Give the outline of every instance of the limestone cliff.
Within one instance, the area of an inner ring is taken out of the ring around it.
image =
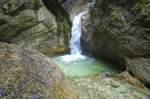
[[[27,47],[36,49],[40,51],[45,54],[50,55],[58,53],[63,53],[67,51],[68,51],[68,44],[70,37],[70,25],[69,16],[61,6],[57,0],[1,0],[0,3],[0,41],[6,42],[9,43],[15,43],[20,46],[23,47]],[[57,48],[61,48],[61,50],[57,50]]]

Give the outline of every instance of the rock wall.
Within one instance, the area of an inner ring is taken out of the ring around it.
[[[133,1],[127,0],[122,1],[114,0],[96,0],[94,7],[90,9],[89,15],[83,17],[83,26],[82,31],[83,29],[82,38],[82,44],[87,54],[90,54],[96,57],[101,57],[114,63],[119,65],[122,69],[126,69],[127,70],[133,75],[137,78],[139,79],[146,84],[150,84],[150,52],[150,19],[149,21],[150,15],[150,8],[149,6],[150,2],[147,0],[131,0]]]
[[[1,0],[0,3],[0,41],[6,42],[9,43],[14,43],[22,47],[24,47],[33,48],[38,50],[47,55],[59,54],[68,51],[68,45],[70,37],[70,25],[69,16],[61,6],[56,0],[22,0],[24,1],[18,0]]]
[[[67,12],[69,13],[71,18],[72,18],[77,14],[83,11],[88,10],[88,7],[95,1],[93,0],[67,0],[63,3],[62,4],[62,5]]]

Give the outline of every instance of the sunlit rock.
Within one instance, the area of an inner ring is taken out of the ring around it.
[[[66,86],[66,81],[65,83],[64,78],[63,74],[59,68],[54,64],[52,62],[50,59],[37,51],[29,49],[24,49],[20,48],[15,45],[8,44],[4,43],[0,43],[0,98],[5,99],[22,99],[20,98],[27,99],[76,99],[75,96],[68,86]]]

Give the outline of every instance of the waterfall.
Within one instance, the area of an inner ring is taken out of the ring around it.
[[[73,21],[73,25],[71,33],[72,37],[71,38],[70,44],[71,54],[81,54],[82,52],[80,43],[81,31],[81,17],[87,12],[83,12],[79,14],[74,17]]]
[[[78,61],[86,59],[86,56],[81,55],[82,53],[80,41],[81,33],[81,17],[86,13],[88,12],[86,11],[84,12],[82,12],[77,15],[73,18],[73,24],[71,33],[70,48],[71,52],[70,55],[67,55],[61,56],[61,60],[65,62],[69,62]]]

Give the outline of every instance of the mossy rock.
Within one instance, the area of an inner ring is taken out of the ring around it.
[[[119,67],[123,67],[124,71],[126,69],[134,76],[140,80],[144,83],[149,85],[149,69],[149,65],[145,65],[149,63],[150,51],[150,19],[149,21],[150,15],[150,11],[149,7],[150,3],[148,0],[102,0],[96,0],[94,7],[91,7],[90,10],[88,20],[90,21],[86,22],[84,22],[89,24],[87,25],[83,24],[83,29],[88,31],[89,30],[93,30],[89,32],[83,31],[82,40],[83,47],[87,53],[92,55],[96,57],[101,57],[108,61],[113,62],[119,65]]]
[[[73,93],[70,89],[70,88],[65,85],[63,74],[59,68],[54,64],[52,62],[49,58],[43,55],[37,51],[29,49],[24,49],[20,48],[15,45],[0,43],[0,68],[0,98],[9,99],[13,99],[11,98],[18,99],[28,99],[32,98],[37,99],[75,99],[75,95]]]

